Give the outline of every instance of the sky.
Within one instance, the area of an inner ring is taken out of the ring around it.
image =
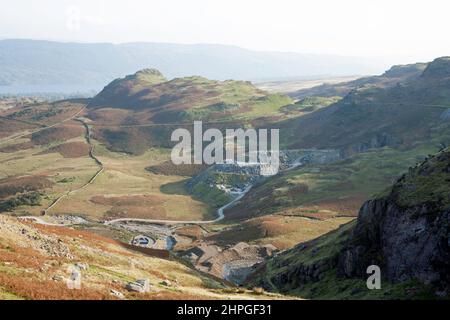
[[[234,45],[253,50],[275,51],[391,58],[404,62],[427,61],[439,56],[450,55],[450,41],[448,41],[450,0],[429,0],[425,1],[409,0],[264,0],[97,0],[18,0],[12,1],[0,0],[0,39],[13,38],[41,39],[61,41],[90,42],[111,42],[116,43],[131,42],[210,43]]]

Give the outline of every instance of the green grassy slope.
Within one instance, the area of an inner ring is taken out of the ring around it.
[[[388,146],[399,148],[413,148],[418,142],[431,141],[436,144],[448,144],[450,140],[450,123],[448,115],[450,111],[450,83],[449,58],[439,58],[429,64],[420,76],[390,87],[384,87],[377,85],[363,86],[354,90],[342,100],[333,105],[297,119],[289,119],[278,124],[284,134],[280,135],[284,146],[291,148],[338,148],[349,154],[379,147]]]
[[[192,123],[196,120],[200,120],[210,123],[208,126],[230,128],[248,126],[252,126],[252,121],[260,118],[259,124],[285,119],[293,115],[284,112],[282,108],[293,103],[289,97],[277,94],[270,94],[255,87],[250,82],[229,80],[225,81],[216,81],[197,76],[173,79],[168,82],[157,70],[144,70],[132,75],[113,81],[89,103],[88,117],[94,121],[93,125],[98,139],[106,143],[111,150],[135,154],[142,154],[148,147],[171,147],[170,135],[173,130],[182,126],[192,131]]]
[[[146,120],[156,123],[171,123],[190,122],[194,120],[218,120],[246,118],[251,118],[259,116],[268,116],[279,113],[279,108],[292,102],[291,98],[281,95],[269,94],[253,86],[250,82],[229,80],[225,81],[216,81],[197,76],[178,78],[167,81],[159,71],[151,69],[137,72],[122,79],[117,79],[111,83],[90,102],[90,109],[96,109],[110,107],[131,110],[135,112],[144,112],[134,119],[139,123],[144,113]]]
[[[431,145],[422,145],[410,150],[398,150],[387,147],[358,154],[346,159],[332,164],[316,165],[312,164],[280,174],[257,185],[244,197],[237,206],[229,209],[225,212],[228,219],[243,219],[287,210],[291,208],[314,206],[336,208],[344,214],[354,215],[361,204],[367,199],[385,189],[409,167],[414,165],[425,158],[429,154],[437,152],[438,148]]]

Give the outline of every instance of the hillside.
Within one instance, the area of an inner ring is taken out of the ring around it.
[[[109,84],[89,102],[89,109],[114,108],[123,109],[134,112],[141,112],[138,121],[150,121],[156,123],[167,123],[207,119],[216,120],[224,115],[233,116],[232,113],[248,113],[257,108],[272,97],[276,97],[254,87],[250,82],[236,81],[231,80],[225,81],[210,80],[202,77],[196,76],[177,78],[167,81],[161,73],[154,69],[144,69],[136,73],[114,81]],[[281,96],[285,104],[289,104],[291,99]],[[141,118],[145,113],[149,113],[146,120]]]
[[[286,148],[302,148],[339,149],[346,155],[386,146],[409,149],[420,143],[430,143],[436,146],[449,144],[449,121],[450,94],[448,90],[450,85],[449,58],[439,58],[428,64],[424,71],[419,75],[405,82],[401,82],[389,87],[377,86],[362,86],[354,90],[338,102],[328,107],[298,118],[290,119],[276,124],[285,132],[282,136],[283,144]]]
[[[448,116],[450,105],[449,87],[448,58],[440,58],[427,65],[420,64],[392,68],[384,74],[394,77],[408,75],[409,79],[405,83],[387,85],[373,81],[372,85],[364,85],[355,89],[343,99],[324,107],[331,98],[315,97],[305,98],[290,106],[289,110],[295,110],[294,106],[310,103],[308,108],[316,108],[311,112],[270,126],[281,128],[282,149],[312,148],[304,151],[305,156],[297,160],[301,165],[271,178],[260,181],[233,207],[225,210],[226,219],[231,222],[238,222],[236,226],[214,237],[220,241],[232,241],[233,237],[259,242],[264,241],[274,241],[281,243],[267,225],[275,225],[280,229],[286,229],[281,222],[281,217],[327,221],[342,217],[354,217],[364,202],[387,187],[404,171],[450,143],[450,125]],[[327,162],[324,155],[328,152],[339,156]],[[251,223],[238,224],[249,219]]]
[[[448,225],[450,208],[450,149],[446,149],[411,168],[395,182],[393,186],[377,197],[368,201],[361,207],[357,221],[348,224],[315,240],[301,244],[280,254],[265,264],[254,276],[251,285],[262,285],[267,289],[314,298],[437,298],[449,295],[450,284],[449,267],[450,258]],[[374,264],[380,266],[382,274],[382,289],[370,291],[365,288],[366,268]]]
[[[153,67],[159,69],[170,78],[187,76],[195,74],[205,77],[222,80],[229,79],[250,80],[323,75],[324,71],[330,75],[372,74],[382,70],[386,64],[370,59],[325,55],[267,52],[252,51],[233,46],[206,44],[190,45],[162,43],[127,43],[121,44],[99,43],[70,43],[30,40],[0,40],[0,86],[26,86],[32,91],[34,85],[40,86],[41,90],[45,90],[45,85],[58,85],[61,90],[70,90],[70,86],[96,89],[101,85],[140,69]]]
[[[124,78],[114,80],[89,102],[87,115],[95,126],[97,138],[101,141],[105,141],[111,150],[136,154],[140,154],[150,147],[171,147],[170,135],[173,130],[184,124],[188,129],[192,129],[193,120],[201,120],[205,122],[213,122],[209,126],[223,128],[241,127],[243,123],[250,123],[260,117],[259,123],[265,123],[290,116],[282,108],[293,103],[289,97],[278,94],[270,94],[255,87],[250,82],[230,80],[223,81],[211,80],[198,76],[178,78],[167,81],[159,71],[152,69],[146,69]],[[216,122],[227,122],[222,124]]]
[[[168,81],[157,69],[145,69],[139,71],[132,75],[129,75],[122,79],[116,79],[105,87],[91,102],[91,106],[99,106],[103,105],[114,106],[127,106],[129,107],[135,105],[139,101],[130,101],[130,99],[136,99],[136,95],[147,87]]]
[[[365,77],[350,81],[342,81],[338,83],[327,83],[309,88],[301,89],[293,92],[289,92],[289,96],[298,99],[314,96],[326,97],[339,96],[343,97],[355,89],[365,86],[375,86],[383,88],[391,87],[397,85],[397,83],[403,83],[414,79],[421,75],[421,74],[428,65],[425,63],[415,63],[417,64],[401,65],[397,65],[392,67],[381,75]]]
[[[366,199],[386,188],[395,179],[410,166],[414,165],[430,153],[435,153],[437,149],[430,146],[424,146],[407,151],[400,151],[390,148],[384,148],[357,154],[350,157],[329,163],[314,162],[298,167],[257,183],[236,206],[225,211],[228,220],[239,220],[272,214],[282,214],[287,212],[291,215],[302,217],[323,218],[337,216],[356,216],[359,208]]]
[[[282,296],[256,291],[246,290],[230,287],[223,282],[190,269],[176,259],[164,259],[134,251],[122,243],[88,232],[70,228],[45,226],[18,220],[12,217],[0,216],[0,299],[59,299],[122,299],[133,300],[156,299],[179,299],[183,300],[200,299],[258,299],[263,298],[280,299]],[[70,289],[67,280],[75,274],[75,279],[80,279],[81,289]],[[143,286],[137,285],[139,279],[148,283]]]
[[[363,235],[377,233],[366,225],[384,227],[388,220],[361,225],[363,217],[354,222],[359,210],[377,211],[379,200],[395,204],[401,210],[420,207],[433,213],[429,217],[436,218],[448,205],[448,177],[444,174],[427,178],[442,169],[447,158],[425,159],[450,142],[449,109],[450,59],[439,58],[429,64],[395,67],[386,72],[383,80],[364,80],[346,96],[313,96],[294,101],[286,95],[268,93],[245,81],[228,80],[220,81],[197,76],[169,79],[156,69],[145,69],[111,82],[94,98],[53,102],[29,101],[13,103],[6,101],[0,111],[1,122],[5,125],[0,142],[0,212],[14,216],[31,216],[48,224],[61,224],[101,235],[97,242],[110,241],[120,258],[125,255],[123,246],[143,234],[151,238],[148,245],[183,256],[198,270],[225,277],[238,275],[239,283],[268,256],[262,251],[286,250],[262,265],[267,274],[254,274],[249,286],[296,294],[302,297],[385,297],[405,297],[414,289],[433,297],[436,290],[412,278],[430,279],[437,276],[421,264],[422,273],[409,275],[406,284],[395,284],[402,275],[385,276],[390,281],[386,291],[366,293],[360,261],[380,258],[379,249],[372,246]],[[175,167],[170,161],[170,133],[181,126],[190,129],[193,120],[204,120],[204,128],[267,127],[280,128],[282,171],[271,178],[259,177],[257,169],[226,165],[218,166],[203,165]],[[195,289],[185,289],[185,284],[175,288],[178,295],[197,292],[202,296],[218,297],[227,292],[233,295],[240,292],[213,278],[213,288],[192,285]],[[30,297],[12,283],[5,281],[5,296]],[[92,281],[103,297],[109,297],[109,285],[94,277]],[[110,270],[95,258],[83,260],[86,248],[82,247],[79,262]],[[25,224],[45,232],[74,229]],[[403,186],[397,178],[419,162],[423,164],[409,171]],[[126,298],[141,298],[123,291],[125,284],[121,282],[115,290],[124,293]],[[177,259],[161,269],[179,268]],[[5,225],[24,224],[12,217]],[[134,280],[151,277],[143,270]],[[361,245],[370,256],[358,256]],[[394,189],[380,193],[397,180]],[[251,296],[257,292],[248,290],[240,293]],[[129,274],[125,267],[114,272]],[[82,244],[90,248],[94,244],[87,240]],[[166,281],[155,276],[154,284]],[[67,244],[73,255],[77,248]],[[47,274],[41,280],[52,279],[53,275]],[[422,180],[420,167],[427,173]],[[417,257],[423,253],[411,248]],[[422,262],[434,257],[424,256]],[[193,277],[204,275],[190,272]],[[64,260],[63,267],[72,262]],[[392,256],[396,264],[399,256]],[[394,221],[399,226],[405,221]],[[90,239],[91,233],[82,236]]]

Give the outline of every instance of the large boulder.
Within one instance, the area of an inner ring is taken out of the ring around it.
[[[129,291],[130,291],[142,293],[146,293],[150,291],[150,283],[148,279],[139,279],[134,282],[130,282],[124,287]]]

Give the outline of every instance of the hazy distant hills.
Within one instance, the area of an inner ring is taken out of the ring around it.
[[[327,55],[321,55],[251,51],[233,46],[205,44],[191,45],[152,43],[141,43],[113,44],[105,43],[87,44],[29,40],[1,40],[0,45],[0,86],[21,85],[91,85],[96,88],[118,78],[144,68],[156,68],[169,78],[197,75],[219,80],[231,79],[250,80],[279,79],[293,77],[309,77],[323,75],[346,75],[378,73],[386,67],[382,62],[368,59]]]

